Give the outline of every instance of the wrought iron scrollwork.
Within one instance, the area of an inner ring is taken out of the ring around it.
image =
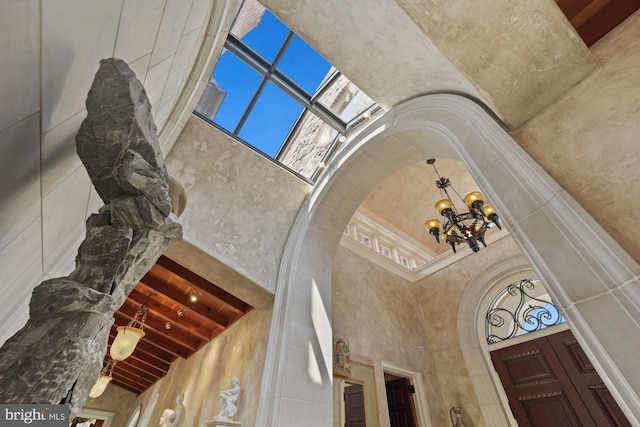
[[[486,315],[485,327],[487,343],[492,344],[527,333],[565,322],[563,317],[552,302],[532,295],[537,286],[542,287],[539,281],[534,279],[526,279],[509,285],[492,300]],[[515,307],[512,311],[505,307]]]

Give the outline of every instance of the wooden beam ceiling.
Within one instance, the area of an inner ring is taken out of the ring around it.
[[[117,333],[117,327],[127,325],[135,315],[140,306],[147,303],[149,309],[144,326],[145,335],[138,344],[133,354],[123,361],[118,362],[113,370],[113,384],[138,394],[143,392],[165,375],[168,371],[172,362],[179,357],[185,358],[189,357],[225,330],[252,308],[248,304],[165,256],[161,256],[157,262],[132,291],[120,309],[114,313],[115,322],[111,329],[108,343],[109,349]],[[108,351],[103,365],[111,361]]]
[[[640,8],[640,0],[556,0],[557,4],[574,27],[587,46],[591,46],[601,38]]]

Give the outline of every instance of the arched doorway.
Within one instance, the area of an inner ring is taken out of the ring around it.
[[[461,159],[479,186],[500,212],[508,229],[566,315],[577,337],[632,421],[640,410],[640,378],[632,355],[640,353],[640,329],[635,319],[640,317],[640,309],[632,301],[640,292],[636,277],[640,268],[509,136],[483,109],[468,99],[453,95],[429,95],[409,101],[390,111],[345,146],[320,179],[301,208],[291,231],[281,261],[258,418],[260,425],[296,426],[301,414],[308,414],[310,426],[330,425],[332,421],[331,326],[331,267],[342,231],[363,199],[381,180],[405,166],[428,158],[447,157]],[[618,327],[632,334],[631,346],[623,345],[611,329]]]
[[[473,343],[464,353],[469,372],[485,371],[485,378],[475,379],[474,385],[486,418],[491,417],[490,402],[495,402],[497,397],[502,406],[504,419],[484,419],[491,425],[549,426],[593,425],[630,426],[606,387],[576,340],[542,284],[520,256],[491,267],[470,284],[459,310],[475,312],[475,317],[459,324],[459,330],[474,329]],[[494,384],[496,396],[487,396],[487,382]]]
[[[545,335],[491,351],[490,355],[508,398],[511,410],[519,425],[535,427],[598,426],[632,427],[629,423],[572,333],[568,330]]]

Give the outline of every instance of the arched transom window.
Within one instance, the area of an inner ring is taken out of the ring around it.
[[[485,318],[485,330],[487,343],[491,344],[499,342],[534,331],[540,330],[553,325],[564,323],[565,320],[551,300],[549,295],[538,279],[524,279],[510,284],[503,289],[494,297],[489,306]]]

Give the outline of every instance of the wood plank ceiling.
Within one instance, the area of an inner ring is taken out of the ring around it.
[[[251,306],[165,256],[161,256],[157,262],[136,286],[120,309],[114,313],[115,322],[110,331],[109,349],[117,333],[116,327],[127,325],[133,317],[140,306],[147,302],[149,308],[144,327],[145,335],[138,344],[133,354],[125,360],[118,362],[113,370],[113,384],[138,394],[143,392],[165,375],[168,371],[172,362],[179,357],[187,358],[221,333],[250,310]],[[111,360],[108,351],[103,365]]]
[[[640,0],[557,0],[555,1],[576,30],[587,46],[591,46],[597,41],[640,8]]]

